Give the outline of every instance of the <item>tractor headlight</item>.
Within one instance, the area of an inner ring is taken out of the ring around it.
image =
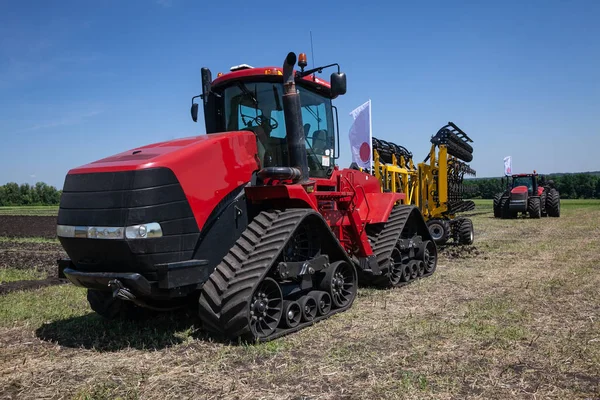
[[[142,239],[162,237],[162,229],[159,223],[154,222],[152,223],[142,224],[125,227],[109,227],[87,226],[79,226],[57,225],[57,237],[76,238],[103,239]]]
[[[141,239],[162,237],[162,229],[159,223],[149,223],[145,224],[137,225],[127,227],[126,230],[125,235],[127,239]]]

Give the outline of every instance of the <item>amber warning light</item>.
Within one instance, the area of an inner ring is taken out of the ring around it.
[[[305,53],[300,53],[298,59],[298,66],[301,68],[302,72],[307,65],[307,58]]]

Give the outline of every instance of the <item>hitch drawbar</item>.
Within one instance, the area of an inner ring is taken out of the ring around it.
[[[114,298],[118,298],[122,300],[129,301],[136,303],[137,298],[131,291],[124,286],[122,282],[117,279],[113,279],[108,282],[108,287],[112,290]]]
[[[128,288],[124,286],[122,282],[118,279],[113,279],[108,282],[108,287],[112,290],[113,298],[117,298],[126,301],[130,301],[139,306],[145,308],[157,311],[170,311],[175,310],[181,308],[181,305],[173,307],[155,307],[150,305],[141,299],[136,297]]]

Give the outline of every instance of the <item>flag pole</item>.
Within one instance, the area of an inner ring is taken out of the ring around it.
[[[371,153],[369,158],[370,160],[369,170],[368,173],[371,174],[373,169],[373,153],[372,148],[373,150],[372,131],[372,112],[371,99],[369,99],[369,146],[371,150]]]

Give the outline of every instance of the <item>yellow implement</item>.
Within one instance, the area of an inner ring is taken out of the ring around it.
[[[472,244],[474,239],[473,224],[469,218],[457,217],[458,213],[472,210],[475,206],[472,201],[462,199],[465,192],[463,181],[465,175],[475,175],[475,171],[466,163],[472,161],[472,140],[453,123],[450,122],[439,130],[437,134],[431,138],[432,148],[424,161],[415,166],[411,153],[402,146],[379,139],[373,138],[374,159],[373,173],[381,183],[382,191],[393,192],[401,192],[406,194],[405,203],[419,207],[437,244],[444,245],[451,239],[457,244]]]

